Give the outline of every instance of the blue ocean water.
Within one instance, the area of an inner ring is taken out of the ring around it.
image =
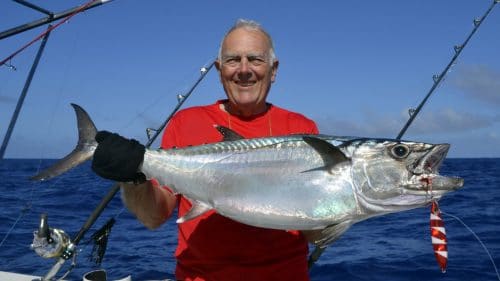
[[[441,174],[461,176],[466,180],[464,188],[443,198],[440,202],[447,230],[449,258],[447,273],[441,273],[433,255],[429,227],[429,208],[423,208],[375,218],[356,224],[336,242],[328,248],[311,271],[311,280],[457,280],[498,280],[495,269],[483,247],[461,223],[446,213],[459,217],[479,236],[498,266],[500,266],[500,159],[447,159],[441,170]],[[38,228],[40,213],[48,213],[50,227],[62,228],[72,237],[77,233],[91,212],[113,184],[94,175],[88,165],[84,165],[54,180],[42,183],[32,183],[27,179],[41,168],[51,165],[52,160],[0,160],[0,270],[35,275],[45,275],[55,261],[39,258],[29,247],[33,237],[32,231]],[[92,229],[87,234],[80,244],[75,268],[70,274],[67,280],[81,280],[81,275],[97,267],[89,260],[92,245],[88,242],[91,234],[113,216],[117,220],[111,234],[106,255],[101,267],[107,270],[109,279],[123,278],[131,273],[133,280],[173,278],[175,263],[173,256],[176,243],[176,228],[173,219],[156,231],[149,231],[139,223],[124,209],[119,196],[115,196]]]

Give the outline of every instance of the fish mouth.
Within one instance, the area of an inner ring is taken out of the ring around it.
[[[420,159],[417,163],[416,167],[413,169],[413,173],[419,175],[417,174],[432,173],[437,173],[439,168],[444,160],[451,145],[447,144],[437,144],[427,153],[422,157]]]
[[[414,163],[413,167],[408,167],[408,170],[411,171],[412,175],[407,184],[403,186],[407,194],[418,195],[430,195],[439,197],[450,191],[456,190],[462,187],[464,182],[462,178],[456,177],[450,177],[439,175],[438,171],[446,156],[450,147],[450,144],[438,144],[433,147],[417,161]]]
[[[457,177],[450,177],[434,174],[423,174],[421,175],[413,175],[408,184],[403,186],[406,194],[413,195],[417,195],[421,196],[423,195],[436,197],[440,197],[446,193],[462,188],[465,181],[461,178]]]

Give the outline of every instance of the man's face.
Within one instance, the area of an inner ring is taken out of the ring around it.
[[[218,62],[217,66],[220,72],[220,78],[230,102],[230,106],[240,114],[249,115],[260,113],[266,109],[266,98],[272,82],[274,82],[278,65],[278,61],[271,62],[269,56],[270,46],[266,36],[258,31],[248,30],[240,28],[233,31],[227,36],[222,45],[221,54],[221,61]]]

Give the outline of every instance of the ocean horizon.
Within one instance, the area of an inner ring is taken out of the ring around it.
[[[440,174],[464,177],[465,182],[464,189],[448,194],[439,201],[447,233],[449,257],[447,271],[443,274],[436,263],[430,240],[429,219],[429,208],[422,208],[373,218],[354,225],[337,241],[328,247],[311,271],[311,280],[499,280],[496,270],[483,246],[465,226],[453,217],[458,217],[480,238],[496,265],[500,264],[500,164],[500,158],[448,158],[443,164]],[[24,159],[5,159],[0,162],[0,175],[2,179],[0,198],[0,270],[40,276],[46,274],[55,261],[38,257],[29,247],[33,238],[33,231],[37,229],[41,213],[47,213],[49,226],[62,229],[72,237],[77,233],[90,214],[114,183],[95,176],[87,163],[55,179],[44,182],[31,182],[28,178],[56,160]],[[91,229],[80,243],[74,270],[68,275],[67,280],[81,280],[82,274],[101,267],[107,271],[109,280],[119,279],[131,275],[133,280],[144,280],[174,278],[175,259],[174,254],[177,236],[175,220],[171,219],[157,230],[151,231],[142,226],[123,206],[120,196],[116,195]],[[110,235],[106,254],[100,267],[95,264],[89,260],[92,247],[90,236],[111,218],[117,219]],[[61,272],[67,269],[72,261],[68,261]]]

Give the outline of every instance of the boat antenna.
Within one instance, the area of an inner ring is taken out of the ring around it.
[[[120,184],[115,183],[90,215],[79,231],[71,241],[57,261],[48,272],[40,281],[47,281],[52,280],[59,271],[65,262],[75,254],[76,247],[87,232],[95,222],[102,212],[120,189]],[[162,124],[155,130],[155,134],[152,136],[148,136],[148,141],[145,145],[147,149],[150,147],[173,116],[175,114],[194,91],[199,84],[213,67],[216,61],[212,61],[209,65],[200,69],[200,76],[190,89],[183,95],[178,95],[177,98],[178,103]],[[69,270],[73,270],[72,266]]]
[[[464,42],[460,45],[454,45],[454,55],[448,64],[442,72],[438,75],[433,75],[433,84],[428,93],[421,102],[416,109],[410,109],[409,112],[410,117],[397,136],[396,139],[399,140],[402,138],[408,128],[421,110],[424,105],[435,90],[443,80],[445,76],[448,72],[450,68],[454,65],[456,60],[459,56],[479,27],[489,14],[495,5],[500,2],[500,0],[494,0],[488,9],[485,13],[481,18],[476,18],[473,22],[474,26],[472,30],[469,34]],[[308,262],[309,271],[314,264],[320,257],[326,248],[324,247],[316,246],[312,253],[310,254]]]

